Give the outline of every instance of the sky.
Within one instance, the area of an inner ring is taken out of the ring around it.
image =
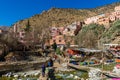
[[[109,4],[120,1],[120,0],[0,0],[0,26],[10,26],[16,22],[20,20],[22,20],[30,17],[36,14],[39,14],[45,10],[48,10],[53,7],[58,8],[74,8],[79,9],[90,8],[94,8],[106,5],[107,4]]]

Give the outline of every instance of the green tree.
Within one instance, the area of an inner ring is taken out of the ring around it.
[[[57,45],[55,41],[52,46],[52,47],[54,50],[55,52],[57,48]]]
[[[60,56],[61,52],[59,46],[56,50],[56,54],[59,54]]]
[[[25,31],[29,32],[30,30],[30,23],[28,19],[25,29]]]

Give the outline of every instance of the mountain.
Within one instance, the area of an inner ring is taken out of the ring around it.
[[[58,27],[61,26],[65,26],[72,23],[76,21],[82,21],[87,18],[93,16],[100,14],[109,12],[113,11],[115,6],[120,5],[120,3],[114,3],[109,5],[108,5],[92,9],[71,9],[67,8],[69,9],[55,8],[51,8],[51,9],[47,11],[43,11],[41,14],[37,14],[27,19],[21,20],[17,22],[18,26],[19,26],[22,28],[23,26],[24,28],[28,21],[29,21],[30,26],[33,27],[37,28],[44,27],[54,26]],[[39,30],[38,28],[37,30]]]
[[[108,13],[114,11],[114,7],[120,5],[119,1],[118,3],[114,3],[109,5],[104,6],[92,9],[67,9],[55,8],[51,8],[51,9],[47,11],[43,11],[41,14],[37,14],[27,19],[22,20],[17,22],[17,25],[21,28],[26,28],[26,24],[27,26],[29,21],[29,26],[34,27],[34,29],[37,33],[37,31],[40,32],[46,28],[53,26],[59,27],[62,26],[66,27],[65,26],[70,24],[76,21],[82,21],[87,18],[90,17],[105,13]],[[120,33],[119,35],[120,31],[120,21],[117,21],[109,25],[111,26],[110,28],[106,30],[103,25],[93,24],[87,25],[86,27],[82,28],[82,29],[79,33],[75,38],[76,43],[81,45],[82,46],[90,48],[95,48],[98,44],[101,45],[104,43],[120,43]]]
[[[0,30],[1,28],[2,30],[6,31],[10,28],[7,26],[0,26]]]

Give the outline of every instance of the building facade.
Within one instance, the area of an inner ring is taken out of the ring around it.
[[[96,24],[104,25],[106,28],[110,28],[109,27],[110,22],[114,22],[116,20],[120,20],[120,6],[116,6],[114,9],[114,11],[110,13],[107,13],[95,16],[85,19],[84,22],[86,25],[93,23],[98,23]],[[106,26],[107,26],[108,27],[106,27]]]

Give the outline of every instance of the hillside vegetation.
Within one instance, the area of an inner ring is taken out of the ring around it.
[[[104,26],[103,26],[96,24],[89,24],[91,25],[84,26],[77,36],[76,35],[75,40],[76,44],[77,44],[81,47],[93,48],[97,48],[98,44],[98,40],[101,38],[102,34],[105,30]]]
[[[98,48],[102,47],[103,44],[111,43],[120,44],[120,20],[117,20],[119,21],[114,21],[116,22],[112,23],[109,29],[105,29],[103,25],[93,24],[88,25],[83,27],[81,31],[79,33],[75,38],[75,42],[80,46],[82,47],[93,48]]]
[[[109,42],[114,43],[119,43],[120,45],[120,20],[117,21],[115,21],[112,25],[111,23],[111,27],[103,33],[100,41],[104,43],[111,43]]]
[[[41,14],[37,14],[27,19],[23,20],[17,22],[17,25],[21,28],[26,28],[26,26],[28,23],[29,20],[29,26],[33,28],[32,29],[34,28],[34,32],[41,34],[48,32],[48,27],[54,26],[59,27],[61,26],[64,27],[76,21],[82,21],[87,18],[89,17],[98,15],[104,13],[108,13],[112,11],[114,11],[114,7],[120,5],[120,3],[113,3],[115,4],[107,5],[105,6],[92,9],[67,9],[55,8],[51,8],[51,9],[47,11],[43,11]],[[109,43],[111,42],[116,43],[120,42],[120,35],[119,37],[120,29],[120,21],[115,21],[117,22],[112,23],[110,28],[107,31],[104,27],[104,26],[96,24],[91,24],[87,26],[83,27],[83,28],[75,38],[75,42],[81,46],[91,48],[97,48],[98,45],[102,45],[104,43]],[[42,37],[41,39],[43,39]]]

